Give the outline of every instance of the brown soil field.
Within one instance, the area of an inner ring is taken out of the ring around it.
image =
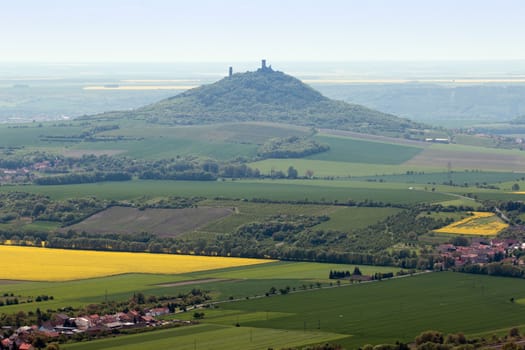
[[[233,214],[233,209],[227,208],[219,208],[207,207],[176,209],[150,209],[140,210],[135,208],[123,207],[113,207],[94,215],[77,224],[64,228],[65,231],[72,229],[78,231],[84,231],[90,233],[113,233],[126,234],[147,232],[161,236],[176,236],[184,233],[193,231],[214,221]]]
[[[368,141],[374,141],[388,143],[403,145],[407,145],[419,147],[427,147],[431,145],[431,143],[420,141],[389,137],[387,136],[376,135],[366,134],[348,131],[343,130],[325,129],[319,129],[320,134],[323,134],[335,136],[349,137],[363,140]]]
[[[440,167],[447,168],[449,161],[453,169],[477,169],[501,171],[516,171],[520,172],[525,171],[525,157],[517,155],[496,153],[473,152],[452,150],[448,152],[441,149],[426,148],[420,153],[408,161],[403,165],[418,166]]]

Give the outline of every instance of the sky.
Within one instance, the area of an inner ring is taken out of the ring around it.
[[[241,62],[258,60],[263,57],[276,61],[371,61],[496,60],[525,60],[525,0],[266,0],[262,1],[238,0],[0,0],[0,62]]]

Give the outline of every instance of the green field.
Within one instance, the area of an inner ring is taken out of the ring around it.
[[[286,280],[313,281],[321,281],[325,283],[331,282],[328,278],[328,274],[330,270],[353,270],[354,266],[358,266],[363,274],[372,274],[376,272],[394,272],[400,269],[394,267],[382,266],[349,265],[343,264],[318,263],[304,262],[290,262],[280,261],[282,262],[271,263],[260,265],[225,269],[216,271],[196,272],[189,275],[195,278],[216,278],[239,279],[248,279],[261,280],[265,279]]]
[[[452,170],[452,180],[460,184],[467,182],[471,184],[487,182],[488,183],[506,181],[523,177],[519,174],[525,171],[523,164],[525,157],[519,150],[511,150],[450,144],[445,145],[433,144],[423,148],[338,137],[316,136],[319,141],[332,145],[328,152],[321,153],[300,159],[268,159],[251,163],[251,167],[258,168],[263,174],[270,174],[272,170],[278,170],[286,172],[289,166],[294,166],[303,177],[307,170],[312,170],[315,177],[366,177],[383,178],[387,181],[412,182],[424,183],[433,182],[441,183],[449,180],[448,173]],[[407,173],[422,174],[407,176]]]
[[[410,190],[407,186],[399,185],[336,181],[247,181],[196,181],[157,181],[137,180],[124,182],[110,182],[90,184],[51,186],[1,186],[0,191],[20,191],[45,194],[53,198],[58,199],[92,196],[104,199],[112,199],[119,200],[136,198],[145,196],[149,198],[170,196],[200,196],[208,198],[222,197],[227,198],[261,198],[275,200],[295,200],[324,201],[331,202],[335,201],[344,202],[349,200],[360,201],[369,200],[396,203],[435,202],[453,199],[448,195],[426,191]]]
[[[392,208],[377,208],[355,207],[344,207],[336,210],[336,211],[329,215],[330,220],[314,227],[317,229],[328,230],[336,230],[346,232],[367,227],[400,211],[400,209]]]
[[[152,349],[156,348],[189,350],[202,349],[243,349],[252,350],[274,348],[278,349],[319,343],[336,342],[340,339],[345,337],[345,335],[326,332],[310,332],[244,327],[223,326],[206,324],[159,331],[116,338],[107,339],[85,343],[80,343],[64,346],[64,349],[79,350],[106,349],[117,350]]]
[[[365,283],[335,287],[293,292],[289,294],[218,304],[217,308],[201,310],[206,314],[201,325],[69,345],[66,349],[109,349],[169,347],[175,341],[183,348],[204,348],[225,349],[230,348],[265,349],[269,347],[297,346],[325,342],[341,344],[349,350],[369,343],[373,344],[392,343],[396,341],[410,342],[422,331],[433,329],[446,333],[464,332],[466,336],[483,336],[488,338],[493,334],[505,333],[512,327],[524,328],[523,315],[525,306],[520,303],[511,303],[510,298],[520,299],[524,297],[525,280],[444,272],[426,274],[371,283]],[[169,318],[192,319],[192,313],[169,316]]]
[[[96,153],[103,153],[116,154],[137,158],[156,159],[171,158],[179,156],[199,156],[205,158],[213,158],[219,160],[227,160],[241,156],[252,157],[256,155],[258,145],[270,138],[294,135],[303,136],[308,134],[307,129],[293,126],[257,123],[246,123],[183,127],[162,127],[135,122],[130,124],[122,122],[119,129],[98,133],[97,137],[121,137],[121,140],[113,140],[93,142],[86,142],[79,137],[72,139],[66,139],[62,137],[78,136],[94,125],[86,125],[82,126],[77,122],[71,122],[73,126],[63,127],[54,126],[50,123],[45,123],[41,126],[34,124],[27,124],[22,127],[14,127],[0,126],[0,147],[20,147],[38,149],[46,149],[51,151],[68,155]]]
[[[350,335],[342,343],[349,348],[355,348],[367,343],[378,344],[401,340],[407,342],[413,340],[416,335],[425,330],[434,329],[447,333],[462,332],[466,334],[491,333],[497,330],[524,325],[522,315],[525,310],[525,306],[509,302],[511,297],[522,298],[525,285],[524,280],[448,273],[435,273],[414,277],[348,287],[325,289],[309,293],[299,293],[283,296],[226,304],[220,307],[229,310],[237,310],[248,313],[259,312],[284,312],[292,315],[269,320],[246,322],[243,326],[291,330],[316,329],[320,326],[320,330]]]
[[[212,126],[172,127],[161,127],[137,123],[131,124],[121,123],[119,129],[100,133],[96,136],[105,137],[122,137],[122,140],[115,140],[92,142],[81,141],[81,138],[65,139],[63,137],[77,136],[90,129],[90,125],[80,127],[77,122],[73,122],[72,126],[64,127],[54,126],[50,123],[45,123],[40,127],[35,124],[28,124],[16,127],[0,126],[0,147],[20,147],[45,150],[72,155],[76,154],[103,153],[118,154],[138,158],[156,159],[171,158],[178,156],[199,156],[205,158],[214,158],[220,160],[227,160],[241,156],[252,157],[256,155],[257,145],[272,137],[280,137],[294,135],[302,136],[307,134],[304,128],[283,125],[242,123],[238,124],[224,124]]]
[[[419,153],[423,149],[417,147],[369,141],[343,137],[325,136],[316,136],[314,139],[320,143],[330,145],[329,151],[306,157],[308,159],[330,161],[354,163],[377,164],[400,164],[410,159]]]
[[[256,155],[257,145],[222,142],[208,141],[186,138],[158,138],[146,138],[135,141],[112,141],[89,143],[82,143],[69,148],[73,150],[81,150],[94,151],[111,150],[122,151],[122,155],[135,158],[158,159],[173,158],[179,156],[199,156],[205,158],[212,158],[220,160],[226,160],[241,156],[249,157]]]
[[[407,165],[403,164],[397,165],[383,164],[357,163],[333,161],[309,159],[268,159],[255,162],[249,164],[250,167],[259,169],[261,173],[269,175],[272,170],[286,172],[290,165],[297,169],[300,176],[305,176],[307,170],[313,170],[313,177],[340,177],[344,178],[353,177],[382,175],[395,174],[404,174],[408,171],[425,172],[441,172],[446,171],[446,165],[441,167],[430,165]]]
[[[66,306],[72,306],[77,307],[84,304],[101,302],[104,300],[106,292],[109,300],[115,300],[119,298],[127,299],[135,291],[151,289],[154,285],[176,281],[184,280],[185,278],[179,276],[167,275],[129,274],[124,275],[74,281],[62,282],[26,282],[6,283],[0,281],[0,291],[4,292],[12,292],[26,297],[46,294],[54,297],[54,300],[38,303],[21,304],[10,306],[3,306],[0,312],[15,312],[19,310],[27,311],[36,309],[37,307],[55,309]]]
[[[22,221],[15,221],[13,222],[0,224],[0,230],[13,230],[15,229],[21,232],[28,232],[43,231],[45,232],[55,230],[60,227],[60,223],[54,222],[41,221],[37,221],[29,223]]]
[[[356,180],[369,180],[390,182],[405,183],[430,184],[440,184],[451,181],[456,184],[461,185],[468,184],[469,186],[488,184],[498,184],[502,182],[513,181],[519,180],[523,177],[523,173],[507,172],[496,172],[474,171],[451,171],[453,172],[426,173],[387,175],[369,176],[356,178]]]
[[[58,144],[54,142],[40,140],[44,136],[71,136],[80,134],[84,128],[80,127],[55,127],[48,125],[38,128],[36,124],[24,124],[18,126],[8,125],[10,126],[2,125],[0,127],[0,147],[34,147],[53,148],[63,146],[65,143]]]
[[[457,198],[459,199],[444,201],[445,202],[440,202],[438,203],[444,206],[468,206],[472,207],[476,209],[482,206],[482,204],[472,199],[468,198]]]

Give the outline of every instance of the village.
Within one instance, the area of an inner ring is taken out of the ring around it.
[[[55,164],[46,160],[40,162],[36,162],[28,166],[19,167],[15,168],[12,167],[8,168],[4,168],[0,167],[0,184],[28,183],[32,182],[35,177],[34,172],[43,172],[51,168],[53,168],[59,163]]]
[[[187,321],[175,319],[161,321],[160,317],[176,311],[165,306],[146,309],[141,312],[134,310],[103,315],[95,314],[73,317],[63,313],[55,313],[51,320],[44,321],[39,325],[27,325],[18,327],[10,326],[2,326],[0,336],[0,350],[33,350],[39,348],[37,344],[44,344],[63,343],[71,339],[76,341],[107,336],[111,334],[144,332],[150,329],[161,327],[174,327],[194,324],[194,321]]]
[[[525,266],[525,261],[521,258],[521,253],[525,248],[525,243],[519,241],[514,239],[489,239],[481,238],[472,238],[469,244],[466,239],[467,244],[451,244],[453,243],[442,244],[437,247],[439,254],[442,258],[443,262],[440,268],[445,269],[453,267],[459,267],[471,264],[485,264],[493,262],[500,262],[513,265]]]
[[[205,292],[198,289],[192,289],[190,293],[164,297],[146,296],[141,293],[134,293],[132,298],[123,302],[108,301],[98,304],[90,304],[81,310],[68,307],[53,311],[42,312],[39,308],[34,312],[25,313],[21,311],[10,317],[0,319],[0,350],[31,349],[45,348],[48,343],[51,347],[70,342],[77,342],[121,334],[132,334],[146,332],[151,330],[192,325],[195,321],[175,319],[172,315],[203,307],[210,298]],[[204,313],[195,311],[193,318],[197,320],[203,317]]]

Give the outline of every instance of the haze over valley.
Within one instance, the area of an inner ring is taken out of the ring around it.
[[[412,62],[381,61],[377,62],[275,62],[275,67],[302,80],[330,98],[363,105],[385,112],[415,120],[446,127],[457,127],[506,122],[524,114],[525,78],[522,74],[524,64],[520,61],[460,62],[456,61]],[[57,64],[1,63],[0,93],[4,101],[0,106],[0,121],[57,120],[114,110],[136,108],[180,93],[188,89],[215,81],[227,75],[228,66],[233,66],[236,73],[254,69],[256,62],[233,62],[196,63],[141,63],[115,64],[105,63]]]

